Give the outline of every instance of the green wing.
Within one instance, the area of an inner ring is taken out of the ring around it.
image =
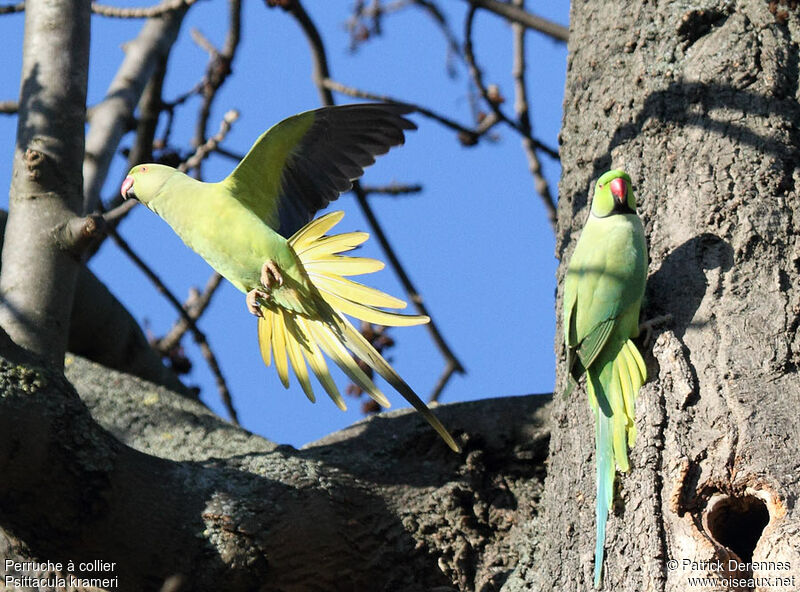
[[[244,158],[224,181],[233,195],[268,225],[287,238],[311,220],[314,214],[353,186],[352,182],[363,174],[364,168],[374,163],[376,156],[386,153],[390,148],[404,143],[404,130],[417,129],[413,123],[401,116],[413,111],[410,107],[392,104],[355,104],[311,110],[285,119],[261,135]]]
[[[637,228],[630,232],[629,228],[614,228],[622,218],[613,217],[618,219],[590,220],[585,227],[570,263],[565,281],[564,312],[565,342],[567,346],[568,367],[574,380],[578,380],[585,369],[593,363],[617,328],[620,332],[620,337],[627,339],[638,324],[638,312],[646,274],[646,250],[642,232]],[[635,256],[629,258],[630,246],[634,248]]]

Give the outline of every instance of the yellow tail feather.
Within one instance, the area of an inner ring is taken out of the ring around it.
[[[312,389],[307,369],[302,350],[307,342],[306,336],[300,333],[299,329],[289,313],[284,315],[285,339],[289,360],[305,394],[311,402],[315,402],[315,396]]]
[[[307,242],[303,248],[297,248],[295,252],[300,256],[308,259],[345,252],[349,251],[359,246],[368,239],[369,234],[365,232],[351,232],[338,235],[322,237],[313,242]]]
[[[273,313],[262,306],[262,311],[263,317],[258,319],[258,339],[259,347],[263,362],[267,366],[271,366],[271,343],[272,321],[271,316]]]
[[[309,245],[323,235],[340,221],[344,217],[344,212],[340,211],[335,211],[313,220],[296,232],[289,240],[289,244],[292,245],[296,252]]]
[[[389,308],[402,309],[407,306],[404,301],[389,295],[381,291],[342,277],[328,274],[314,273],[309,275],[315,286],[322,291],[334,294],[365,305]]]
[[[333,255],[328,255],[320,258],[303,261],[304,268],[310,273],[319,272],[325,272],[345,276],[360,275],[379,271],[385,267],[384,263],[376,259]]]
[[[312,332],[315,338],[325,352],[349,378],[363,390],[380,405],[386,408],[390,407],[390,402],[369,377],[358,365],[350,353],[341,343],[330,329],[322,323],[310,323]]]
[[[370,273],[383,268],[385,264],[375,259],[337,255],[355,248],[369,238],[366,233],[356,232],[330,236],[324,236],[343,216],[343,212],[333,212],[311,222],[296,233],[289,241],[315,289],[311,295],[311,306],[299,307],[295,310],[268,308],[262,305],[263,319],[259,319],[258,334],[262,357],[268,366],[273,358],[282,383],[288,388],[288,373],[290,364],[309,400],[315,400],[308,372],[308,367],[337,406],[344,410],[346,406],[330,374],[323,352],[356,384],[382,406],[389,407],[389,401],[368,375],[358,365],[350,351],[386,380],[418,410],[454,451],[461,450],[443,425],[370,343],[362,336],[342,314],[347,314],[366,321],[393,326],[408,326],[430,322],[425,315],[404,315],[382,308],[404,308],[406,303],[381,291],[347,279],[341,276]]]
[[[285,388],[289,387],[288,367],[287,363],[286,342],[286,335],[283,320],[283,315],[279,313],[272,314],[272,339],[273,357],[275,361],[275,366],[281,381]]]
[[[338,389],[329,372],[327,365],[318,345],[314,340],[310,338],[312,332],[310,326],[311,322],[299,316],[297,319],[298,326],[302,327],[304,333],[308,338],[308,349],[303,350],[307,359],[312,371],[322,385],[326,392],[336,405],[344,412],[347,407]]]
[[[405,315],[383,310],[373,307],[361,304],[327,291],[321,291],[322,297],[331,307],[340,312],[368,322],[388,326],[412,326],[422,324],[429,322],[429,317],[421,315]]]

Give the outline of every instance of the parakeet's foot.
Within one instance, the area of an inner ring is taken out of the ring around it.
[[[260,279],[263,286],[269,291],[275,283],[279,286],[283,285],[283,278],[278,267],[274,261],[270,260],[266,260],[262,266]]]
[[[645,330],[645,336],[644,341],[645,347],[649,347],[652,336],[653,328],[659,325],[665,324],[672,321],[673,317],[671,314],[666,314],[655,317],[639,325],[639,331]]]
[[[257,299],[267,300],[268,294],[261,290],[257,289],[254,289],[246,294],[246,304],[249,312],[258,317],[264,317]]]

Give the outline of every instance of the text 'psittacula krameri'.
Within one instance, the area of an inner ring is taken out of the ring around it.
[[[369,235],[360,231],[329,236],[325,234],[342,219],[343,212],[334,212],[311,221],[314,214],[349,188],[377,156],[404,142],[404,131],[417,127],[403,116],[412,109],[388,104],[361,104],[317,109],[289,117],[263,133],[230,175],[218,183],[202,183],[169,166],[145,163],[132,168],[121,186],[123,196],[137,199],[165,220],[185,243],[246,295],[247,309],[258,318],[258,339],[264,363],[274,363],[283,385],[288,387],[290,365],[309,400],[315,400],[308,372],[309,367],[336,405],[344,410],[345,403],[330,375],[324,354],[344,371],[346,375],[382,406],[389,406],[388,400],[352,357],[351,352],[384,378],[420,412],[454,451],[460,450],[453,438],[417,395],[342,313],[373,323],[392,326],[418,325],[429,321],[427,316],[398,314],[383,308],[404,309],[403,301],[344,277],[374,272],[384,267],[379,260],[341,255],[365,242]]]
[[[642,223],[636,212],[636,202],[629,175],[620,170],[611,170],[597,181],[589,215],[568,266],[563,296],[563,321],[569,373],[566,394],[570,393],[585,372],[589,402],[596,418],[596,542],[594,576],[595,588],[601,584],[606,522],[613,503],[615,466],[624,473],[629,470],[628,450],[635,442],[635,399],[646,378],[646,369],[643,359],[631,339],[638,335],[640,309],[645,287],[648,264],[647,247]]]

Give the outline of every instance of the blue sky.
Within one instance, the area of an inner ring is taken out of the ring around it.
[[[372,197],[371,202],[390,239],[444,335],[468,371],[452,378],[442,396],[442,403],[552,391],[554,380],[555,277],[554,236],[533,185],[518,136],[498,126],[496,142],[465,149],[450,131],[419,115],[412,115],[420,130],[408,135],[405,146],[395,149],[366,171],[365,184],[422,183],[424,192],[406,198]],[[414,102],[470,125],[469,78],[465,67],[456,61],[457,76],[446,77],[447,44],[431,19],[412,7],[383,20],[383,34],[351,53],[345,25],[351,2],[305,2],[326,44],[333,78],[345,84]],[[200,323],[218,357],[244,427],[278,442],[300,446],[361,419],[360,403],[349,399],[349,412],[341,413],[318,387],[318,403],[311,406],[294,380],[289,392],[283,389],[273,368],[264,368],[257,349],[255,319],[245,311],[244,295],[224,282]],[[231,76],[215,101],[208,132],[215,133],[224,112],[235,107],[241,114],[222,146],[243,154],[260,133],[287,115],[319,106],[306,42],[297,24],[281,10],[267,10],[261,1],[245,0],[242,39]],[[212,269],[181,242],[163,221],[139,205],[121,227],[121,233],[182,301],[192,286],[203,287]],[[567,48],[537,33],[527,33],[528,87],[535,135],[550,146],[558,145]],[[177,316],[168,303],[110,240],[89,265],[133,314],[159,336],[168,331]],[[190,11],[172,56],[164,94],[167,101],[189,90],[203,75],[208,56],[190,40],[189,29],[195,28],[221,47],[226,34],[227,3],[218,0],[198,2]],[[396,345],[387,356],[406,381],[426,400],[445,364],[424,327],[391,328]],[[123,56],[122,44],[135,36],[142,22],[93,17],[88,105],[100,102]],[[476,17],[474,47],[487,83],[496,83],[508,100],[502,108],[513,113],[511,27],[487,11]],[[0,16],[5,49],[0,77],[0,101],[18,98],[23,15]],[[184,381],[201,386],[204,401],[224,415],[211,374],[189,335],[183,341],[195,366]],[[1,207],[6,208],[17,119],[0,115],[0,184],[3,188]],[[199,99],[195,97],[177,115],[172,141],[186,149],[192,136]],[[337,231],[370,230],[352,196],[346,194],[331,206],[347,212]],[[527,3],[529,10],[564,25],[568,24],[568,1]],[[362,280],[399,297],[405,294],[390,267]],[[441,2],[457,37],[462,38],[466,2]],[[220,180],[234,164],[215,154],[204,165],[205,180]],[[116,194],[126,166],[121,156],[117,157],[103,194],[107,199]],[[555,196],[561,167],[542,154],[544,172]],[[386,259],[372,238],[359,254]],[[395,409],[406,402],[387,385],[385,390]],[[348,380],[337,372],[336,380],[343,390]],[[354,101],[337,94],[338,103]]]

